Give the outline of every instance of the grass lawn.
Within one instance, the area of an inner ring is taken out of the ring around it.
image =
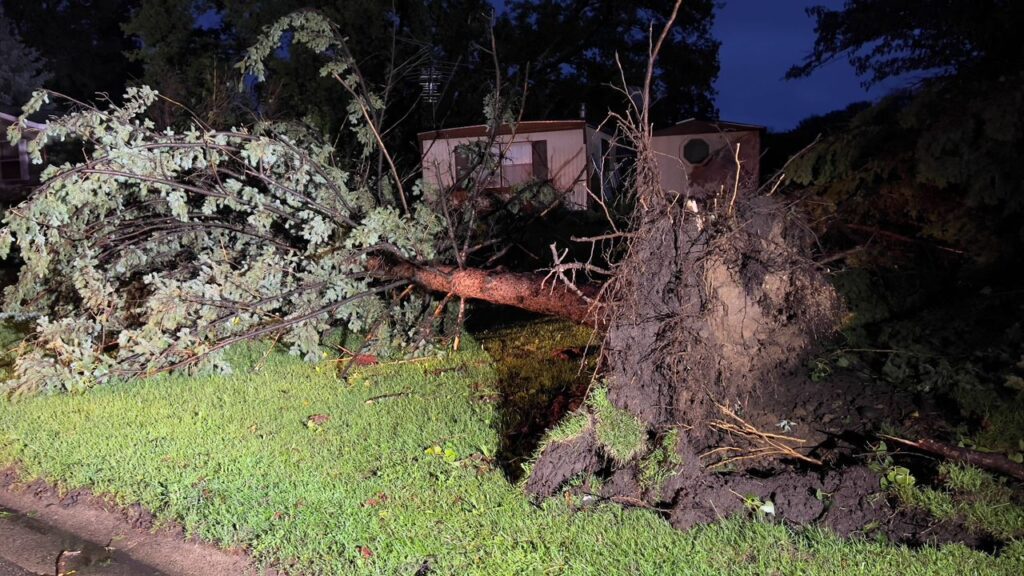
[[[768,522],[734,520],[679,533],[654,513],[607,504],[581,511],[559,498],[536,505],[489,463],[499,444],[493,398],[496,373],[488,355],[471,342],[466,350],[448,358],[359,368],[351,373],[347,383],[337,380],[333,362],[310,365],[284,355],[271,355],[258,372],[241,368],[233,375],[200,378],[158,377],[139,383],[110,385],[82,395],[56,395],[0,404],[0,464],[17,464],[27,476],[40,476],[67,489],[86,487],[126,504],[139,502],[162,519],[178,521],[191,533],[226,546],[245,546],[260,561],[277,564],[298,574],[414,574],[427,561],[431,574],[820,574],[957,574],[1024,574],[1024,543],[1013,543],[995,557],[959,546],[914,550],[866,540],[840,540],[812,528],[800,531]],[[260,356],[257,347],[235,349],[236,365],[253,366]]]

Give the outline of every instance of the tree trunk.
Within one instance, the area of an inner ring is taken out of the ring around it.
[[[392,278],[409,280],[425,289],[435,292],[449,294],[463,298],[510,306],[537,313],[565,318],[578,323],[599,326],[603,324],[600,304],[595,302],[599,289],[593,286],[579,286],[578,293],[563,285],[555,285],[552,281],[544,282],[544,277],[538,274],[492,271],[477,269],[462,269],[452,266],[427,266],[404,262],[396,264],[380,264],[382,273]]]

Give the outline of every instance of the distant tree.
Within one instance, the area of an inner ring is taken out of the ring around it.
[[[53,77],[46,69],[46,63],[37,50],[25,45],[13,24],[4,14],[3,5],[0,3],[0,110],[9,112],[17,110],[26,102],[33,92]]]
[[[994,73],[1007,67],[1018,68],[1024,55],[1024,44],[1020,37],[1024,19],[1024,4],[1016,0],[847,0],[840,10],[821,6],[810,7],[807,11],[816,21],[817,38],[812,52],[799,64],[792,67],[787,74],[788,78],[805,77],[832,60],[846,57],[858,73],[870,84],[907,73],[920,72],[951,74],[980,68]]]
[[[577,117],[583,104],[592,118],[601,120],[609,110],[623,110],[626,96],[611,87],[621,85],[622,75],[633,87],[642,85],[648,59],[650,30],[662,27],[674,4],[671,0],[646,0],[626,3],[613,0],[513,0],[507,4],[508,12],[498,20],[500,57],[512,73],[515,82],[527,85],[526,110],[529,118]],[[715,5],[713,0],[684,1],[654,70],[651,118],[657,122],[672,122],[695,116],[716,117],[713,83],[719,73],[718,42],[711,34]]]
[[[136,47],[126,53],[129,60],[142,66],[140,82],[155,89],[167,98],[183,105],[184,109],[167,101],[158,104],[149,111],[161,126],[183,123],[190,113],[201,114],[200,119],[210,125],[227,126],[238,122],[242,97],[238,90],[236,63],[240,58],[241,50],[233,33],[218,16],[215,0],[142,0],[122,27],[123,31],[135,41]],[[209,17],[206,23],[199,23],[199,17]]]
[[[849,128],[850,122],[856,115],[872,105],[870,101],[853,102],[844,108],[819,115],[813,115],[802,120],[792,129],[782,132],[769,132],[764,136],[761,166],[763,175],[771,175],[778,171],[792,158],[818,138],[825,138],[839,133]]]
[[[7,15],[26,44],[36,49],[46,60],[54,78],[47,84],[49,88],[80,100],[94,100],[98,91],[114,97],[121,95],[130,79],[139,77],[140,68],[128,60],[126,53],[137,47],[123,32],[120,25],[127,21],[138,0],[108,0],[100,2],[87,0],[37,0],[24,2],[7,0],[1,0]]]
[[[273,0],[257,3],[239,0],[223,1],[223,33],[233,36],[241,47],[253,44],[266,26],[297,9],[313,9],[331,21],[340,35],[360,39],[349,46],[366,80],[386,102],[379,119],[384,137],[410,172],[418,166],[419,154],[414,133],[419,130],[467,122],[478,123],[483,100],[493,84],[493,68],[480,49],[489,46],[488,32],[494,10],[488,0]],[[267,63],[269,81],[257,87],[261,115],[269,118],[302,120],[335,138],[350,125],[346,106],[350,96],[339,92],[336,82],[318,75],[319,61],[305,46],[292,45],[286,36],[284,49],[277,52]],[[440,96],[437,102],[425,102],[420,76],[432,68],[440,71]]]
[[[1024,148],[1024,89],[1024,44],[1019,39],[1024,20],[1024,3],[1007,0],[849,0],[840,11],[817,6],[808,11],[817,18],[817,38],[813,54],[789,72],[790,78],[809,74],[831,59],[845,56],[870,83],[911,72],[933,72],[934,76],[888,97],[851,117],[844,129],[824,138],[810,153],[792,165],[789,175],[818,201],[809,203],[827,230],[840,232],[839,236],[879,248],[874,263],[888,263],[905,255],[901,266],[929,267],[938,260],[913,256],[923,247],[931,247],[946,255],[957,254],[977,266],[1003,265],[1024,256],[1024,238],[1020,233],[1020,218],[1024,216],[1024,193],[1019,151]]]

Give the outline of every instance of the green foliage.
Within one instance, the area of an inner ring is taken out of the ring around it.
[[[877,237],[878,250],[854,258],[875,264],[895,262],[921,269],[933,267],[949,259],[915,259],[916,249],[936,245],[964,254],[975,263],[988,264],[1018,254],[1023,240],[1016,224],[1024,210],[1019,189],[1021,174],[1016,152],[1024,142],[1024,123],[1019,112],[1024,101],[1018,32],[1024,16],[1019,3],[1002,0],[980,3],[907,0],[855,0],[836,10],[820,6],[808,10],[817,20],[817,43],[805,62],[791,70],[789,76],[804,76],[837,57],[848,56],[860,75],[872,74],[872,82],[914,71],[940,72],[944,76],[921,82],[916,88],[895,94],[864,110],[859,106],[843,112],[843,130],[835,130],[787,171],[796,183],[806,185],[819,194],[811,209],[830,223],[834,218],[859,234]],[[893,232],[910,241],[897,242],[894,250],[884,232]]]
[[[761,520],[765,520],[769,517],[775,515],[775,506],[773,502],[767,499],[763,500],[758,496],[754,494],[749,494],[742,497],[744,508],[755,518]]]
[[[31,327],[30,323],[18,322],[8,318],[0,319],[0,381],[8,379],[11,371],[18,356],[18,349],[20,345],[29,333]]]
[[[7,215],[0,236],[0,254],[6,256],[14,243],[24,261],[17,283],[5,289],[4,311],[37,316],[33,348],[18,357],[9,389],[22,392],[83,389],[115,377],[141,375],[172,368],[230,369],[221,357],[224,347],[235,341],[274,335],[295,354],[313,361],[319,357],[319,336],[335,325],[361,332],[384,324],[394,339],[410,341],[413,351],[426,345],[416,325],[425,304],[418,297],[392,302],[388,293],[402,282],[382,283],[370,266],[373,258],[433,259],[441,220],[424,205],[406,214],[392,206],[382,180],[357,183],[338,167],[331,148],[304,129],[272,122],[223,132],[194,123],[183,131],[159,130],[144,115],[159,97],[152,89],[129,88],[123,104],[102,110],[86,107],[51,121],[29,148],[37,162],[45,140],[81,140],[87,152],[84,162],[46,168],[42,183],[28,200]],[[327,23],[311,12],[284,19],[244,62],[248,70],[259,70],[259,58],[288,27],[297,27],[296,38],[323,49],[338,48]],[[48,99],[41,92],[24,108],[27,116]],[[7,137],[19,138],[21,128],[15,124]]]
[[[82,396],[56,395],[0,404],[0,462],[18,463],[26,481],[41,476],[65,489],[88,487],[125,505],[137,503],[154,512],[159,522],[178,521],[188,533],[225,546],[244,547],[260,562],[272,563],[292,574],[414,574],[426,560],[433,575],[566,574],[674,574],[755,576],[776,573],[823,575],[837,574],[929,576],[975,574],[1020,574],[1024,569],[1024,546],[1011,542],[996,556],[960,546],[908,548],[858,539],[843,540],[813,527],[797,532],[782,524],[733,519],[680,532],[650,511],[601,504],[578,511],[557,498],[535,505],[498,471],[477,466],[482,447],[496,448],[493,405],[480,401],[474,383],[493,385],[495,375],[482,351],[470,343],[466,351],[449,358],[354,369],[345,386],[314,366],[280,353],[269,354],[260,372],[193,378],[162,376],[133,385],[115,384]],[[265,344],[244,344],[244,351],[229,350],[228,358],[262,357]],[[423,451],[436,445],[454,450],[461,459],[451,463]],[[331,416],[316,432],[304,425],[314,413]],[[404,392],[409,394],[370,404],[367,399]],[[364,559],[356,547],[371,548],[374,557]]]
[[[866,254],[856,258],[875,264],[896,263],[918,269],[936,268],[962,252],[974,264],[987,265],[1019,254],[1023,238],[1016,223],[1024,212],[1024,197],[1019,192],[1021,171],[1016,152],[1024,142],[1024,120],[1018,112],[1024,104],[1024,72],[1008,71],[998,76],[965,76],[929,82],[916,91],[893,95],[852,117],[844,130],[822,140],[787,170],[793,181],[816,195],[808,207],[827,224],[840,221],[856,234],[876,238]],[[937,246],[948,249],[926,259],[920,259],[918,251]],[[913,238],[908,243],[872,231],[898,232],[897,238]]]
[[[993,0],[974,2],[951,2],[943,0],[849,0],[840,7],[814,6],[806,10],[815,20],[816,41],[813,49],[801,65],[795,66],[786,74],[791,78],[805,76],[837,58],[846,57],[857,72],[875,82],[910,73],[945,73],[960,72],[970,68],[985,68],[991,71],[1000,71],[1020,64],[1019,32],[1024,19],[1024,11],[1016,0]]]
[[[600,387],[593,390],[587,400],[589,406],[594,411],[597,439],[607,454],[619,464],[624,464],[645,451],[647,447],[646,427],[632,413],[614,406],[608,398],[606,388]]]
[[[1000,452],[1012,458],[1020,458],[1024,450],[1024,392],[1013,387],[1024,374],[1024,328],[1016,315],[1006,313],[1023,305],[1017,290],[999,294],[967,289],[943,296],[940,302],[920,293],[931,289],[927,278],[899,271],[884,275],[861,269],[845,271],[837,275],[838,283],[850,303],[851,314],[844,329],[846,346],[837,353],[856,359],[856,365],[878,379],[897,388],[948,402],[959,411],[960,420],[952,420],[958,435],[954,438],[965,446]]]
[[[900,466],[891,466],[885,471],[885,475],[881,478],[880,485],[883,490],[892,490],[898,493],[904,491],[912,489],[916,484],[916,479],[907,468]]]
[[[943,463],[939,469],[940,487],[918,485],[916,479],[907,468],[895,465],[883,441],[875,449],[874,459],[869,466],[881,475],[880,487],[894,496],[905,506],[926,511],[938,520],[947,521],[960,517],[971,531],[992,535],[1003,540],[1019,539],[1024,535],[1024,506],[1017,502],[1012,489],[1004,481],[973,467],[952,463]]]

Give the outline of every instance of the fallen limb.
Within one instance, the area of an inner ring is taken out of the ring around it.
[[[1014,462],[1002,454],[989,453],[950,445],[933,440],[925,439],[915,441],[886,435],[880,437],[914,449],[931,454],[940,456],[946,459],[971,465],[1012,477],[1018,480],[1024,481],[1024,465]]]
[[[451,294],[462,298],[478,300],[515,307],[537,313],[565,318],[578,323],[599,326],[603,323],[602,310],[599,303],[595,302],[598,292],[597,287],[581,285],[572,289],[562,286],[544,286],[544,276],[537,274],[487,270],[469,268],[461,269],[454,266],[428,266],[405,262],[397,263],[386,263],[378,260],[370,265],[387,277],[408,280],[428,290],[442,294]]]

